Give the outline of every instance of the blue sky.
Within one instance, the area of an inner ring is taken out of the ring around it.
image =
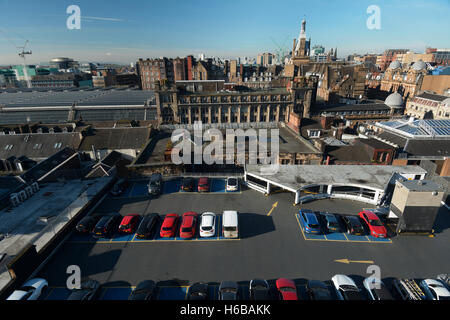
[[[384,1],[368,0],[317,0],[313,1],[293,0],[165,0],[89,0],[0,0],[0,65],[20,62],[13,44],[21,46],[28,38],[33,55],[28,58],[30,63],[44,62],[55,56],[67,56],[81,61],[134,62],[139,58],[166,56],[173,57],[204,52],[208,56],[234,57],[243,56],[255,56],[259,52],[273,52],[279,44],[289,50],[292,46],[292,40],[298,37],[301,21],[306,15],[307,23],[307,35],[312,37],[312,45],[321,44],[328,50],[338,46],[338,56],[342,57],[352,53],[378,53],[388,48],[406,48],[418,52],[424,51],[427,46],[443,48],[450,48],[450,0],[388,0]],[[66,8],[73,3],[81,7],[81,30],[70,30],[66,28]],[[366,26],[367,15],[366,10],[369,5],[378,5],[381,10],[381,30],[369,30]]]

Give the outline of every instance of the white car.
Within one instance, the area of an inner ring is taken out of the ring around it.
[[[444,285],[444,284],[437,280],[431,279],[426,279],[422,281],[421,280],[420,285],[421,287],[424,291],[426,295],[429,300],[450,300],[450,292]]]
[[[332,277],[332,281],[337,293],[338,298],[341,300],[364,300],[358,288],[353,280],[349,277],[345,275],[339,275],[339,274]]]
[[[381,280],[377,278],[373,277],[369,277],[365,279],[364,278],[363,284],[367,291],[371,300],[394,300],[393,296]]]
[[[227,178],[226,191],[237,191],[239,183],[238,178],[229,177],[231,178]]]
[[[45,289],[48,287],[48,282],[44,279],[39,278],[35,278],[28,281],[24,283],[20,289],[14,291],[6,300],[37,300]]]
[[[200,236],[203,237],[211,237],[215,235],[216,215],[215,213],[210,212],[206,212],[201,215],[200,232]]]

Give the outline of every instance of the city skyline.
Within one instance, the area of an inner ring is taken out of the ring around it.
[[[104,1],[47,1],[38,4],[30,1],[14,2],[3,0],[0,4],[1,11],[0,36],[0,65],[23,63],[15,46],[23,46],[25,40],[29,40],[29,47],[33,52],[26,63],[41,63],[58,56],[66,56],[81,61],[91,61],[125,63],[135,62],[140,58],[165,56],[172,57],[203,53],[207,56],[217,56],[225,58],[233,58],[246,56],[255,57],[262,52],[276,52],[279,45],[289,52],[292,48],[292,40],[298,37],[301,21],[305,16],[307,21],[306,30],[307,38],[311,37],[312,45],[322,45],[328,50],[338,47],[338,57],[342,58],[350,54],[379,53],[389,48],[403,48],[422,53],[426,47],[450,48],[446,31],[450,29],[450,22],[446,18],[450,12],[450,5],[446,0],[423,1],[360,1],[356,4],[351,1],[309,3],[289,0],[279,4],[267,1],[248,1],[241,3],[233,1],[210,3],[203,0],[189,3],[179,2],[175,5],[167,3],[136,1],[117,1],[113,3]],[[81,8],[81,30],[70,30],[65,26],[68,15],[65,10],[74,3]],[[379,6],[381,13],[381,30],[369,30],[365,24],[370,15],[366,11],[371,4]]]

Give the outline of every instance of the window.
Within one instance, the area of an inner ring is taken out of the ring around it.
[[[61,148],[62,144],[61,142],[57,142],[59,143],[55,143],[54,148],[57,149]]]
[[[12,144],[9,144],[5,146],[4,149],[5,150],[12,150],[13,146]]]

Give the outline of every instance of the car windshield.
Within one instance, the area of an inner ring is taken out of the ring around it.
[[[173,228],[169,227],[163,227],[162,229],[165,231],[169,231]]]
[[[372,219],[371,221],[370,219],[370,224],[373,226],[382,226],[382,224],[380,220],[376,219]]]
[[[440,299],[438,300],[450,300],[450,296],[442,296],[438,298]]]
[[[191,232],[191,228],[182,228],[182,230],[180,231],[185,232]]]
[[[237,181],[236,179],[229,179],[228,182],[229,185],[236,185]]]
[[[212,230],[212,227],[210,226],[203,226],[202,229],[203,230],[207,231]]]
[[[346,291],[358,291],[358,289],[351,285],[342,285],[341,288]]]
[[[310,227],[316,229],[320,228],[319,227],[319,225],[317,224],[309,224]]]
[[[234,231],[237,229],[234,227],[224,227],[224,230],[227,231]]]
[[[330,221],[329,226],[333,228],[338,228],[339,225],[335,222],[331,222]]]

